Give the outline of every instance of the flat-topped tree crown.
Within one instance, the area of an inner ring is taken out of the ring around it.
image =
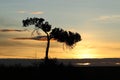
[[[53,38],[59,42],[62,42],[71,47],[76,43],[76,42],[81,41],[81,37],[79,33],[76,32],[76,33],[70,31],[66,31],[60,28],[56,28],[52,29],[52,30],[50,34]]]

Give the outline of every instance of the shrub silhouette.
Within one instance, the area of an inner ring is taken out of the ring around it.
[[[45,21],[45,19],[43,18],[39,18],[33,17],[35,18],[28,18],[22,21],[23,25],[23,27],[27,27],[31,25],[34,25],[35,27],[35,28],[31,34],[32,34],[32,36],[35,31],[39,36],[40,34],[38,30],[40,29],[46,34],[47,42],[46,50],[45,57],[45,61],[49,62],[48,61],[49,58],[48,57],[49,48],[50,44],[50,40],[53,39],[58,41],[59,42],[64,43],[68,46],[72,48],[73,48],[74,44],[78,42],[79,41],[81,41],[81,35],[80,34],[76,32],[76,33],[70,31],[66,31],[60,28],[55,28],[51,29],[51,24],[50,26],[49,22]]]

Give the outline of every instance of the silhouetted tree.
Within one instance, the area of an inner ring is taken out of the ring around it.
[[[38,30],[40,29],[46,34],[47,40],[46,52],[45,57],[45,61],[49,60],[48,59],[48,55],[50,43],[51,38],[52,39],[57,40],[59,42],[65,43],[67,46],[72,47],[73,47],[73,46],[76,42],[81,41],[81,37],[79,33],[75,32],[77,33],[74,33],[70,31],[66,31],[60,28],[57,28],[51,29],[51,25],[46,21],[44,21],[46,20],[42,18],[38,18],[34,17],[35,18],[28,18],[22,21],[24,27],[26,27],[30,25],[35,25],[35,28],[32,33],[32,36],[35,31],[39,36],[39,31]]]

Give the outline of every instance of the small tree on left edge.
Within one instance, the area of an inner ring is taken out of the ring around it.
[[[45,56],[45,60],[46,62],[49,58],[48,57],[48,55],[50,44],[50,40],[53,39],[58,41],[59,42],[65,43],[67,46],[72,47],[73,47],[74,44],[82,40],[80,34],[76,32],[77,33],[74,33],[70,31],[66,31],[60,28],[55,28],[51,29],[51,24],[50,26],[49,22],[45,21],[46,20],[42,18],[38,18],[34,17],[35,18],[28,18],[22,21],[23,25],[23,27],[27,27],[31,25],[34,25],[35,27],[35,28],[32,33],[32,35],[35,31],[39,36],[39,31],[37,30],[41,29],[46,35],[47,41],[46,51]]]

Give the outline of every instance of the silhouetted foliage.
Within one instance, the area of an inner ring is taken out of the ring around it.
[[[52,36],[50,37],[55,39],[59,42],[67,43],[65,44],[71,47],[76,43],[76,42],[81,41],[81,37],[78,33],[74,33],[70,31],[66,31],[60,28],[55,28],[51,30],[53,31],[49,34]]]
[[[35,25],[35,28],[32,33],[32,36],[35,31],[39,36],[39,31],[37,30],[41,29],[46,35],[47,39],[47,45],[46,50],[45,59],[48,63],[47,59],[48,61],[48,55],[50,43],[50,40],[53,39],[57,40],[59,42],[65,43],[67,46],[72,47],[73,47],[74,44],[80,41],[81,41],[81,37],[79,33],[76,32],[76,33],[70,31],[66,31],[60,28],[57,28],[51,29],[51,24],[50,26],[49,22],[45,21],[46,20],[42,18],[38,18],[34,17],[35,18],[26,18],[28,19],[21,21],[23,22],[23,26],[26,27],[31,25]]]

